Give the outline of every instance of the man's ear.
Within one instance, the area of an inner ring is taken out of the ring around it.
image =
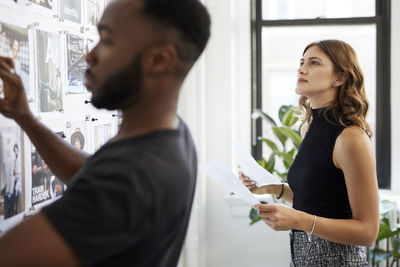
[[[143,55],[143,70],[150,74],[158,75],[166,73],[172,71],[175,66],[177,62],[177,58],[178,56],[176,48],[170,44],[163,44],[151,48],[146,51]]]
[[[336,87],[340,86],[344,84],[348,78],[347,74],[344,72],[339,72],[337,78],[333,84],[334,87]]]

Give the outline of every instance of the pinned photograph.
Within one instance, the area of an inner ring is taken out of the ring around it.
[[[49,9],[52,9],[54,4],[56,0],[29,0],[27,1],[41,6]]]
[[[46,163],[42,158],[34,146],[32,145],[31,159],[32,165],[32,183],[31,202],[33,206],[38,204],[54,198],[63,194],[66,188],[63,182],[62,182],[52,173],[50,169]],[[64,137],[64,132],[59,132],[57,133],[60,137]]]
[[[30,95],[29,70],[29,47],[28,30],[23,28],[8,24],[4,23],[0,23],[0,56],[12,58],[14,63],[15,68],[15,72],[20,76],[27,94],[28,99]],[[0,81],[0,95],[4,94],[3,93],[3,86]]]
[[[94,126],[94,151],[96,151],[107,142],[111,139],[112,135],[112,128],[111,123],[107,123],[105,124]]]
[[[66,140],[72,144],[75,147],[86,152],[90,152],[90,145],[88,139],[88,130],[87,123],[85,122],[77,121],[75,122],[70,122],[66,130]]]
[[[11,127],[0,127],[0,220],[12,217],[24,211],[24,196],[22,188],[24,183],[22,174],[21,133],[19,126],[13,126]]]
[[[67,92],[74,94],[82,94],[86,92],[84,84],[84,74],[87,67],[85,58],[86,52],[86,48],[87,46],[84,39],[77,35],[68,34],[67,37]]]
[[[38,107],[40,112],[48,112],[57,111],[63,109],[62,96],[62,84],[60,60],[60,37],[56,34],[49,33],[44,31],[36,30],[37,63],[38,83]]]
[[[94,25],[92,26],[97,26],[98,23],[101,17],[102,13],[104,9],[104,0],[87,0],[87,24]]]
[[[63,19],[78,23],[82,23],[81,22],[82,13],[81,0],[60,0],[60,17]]]

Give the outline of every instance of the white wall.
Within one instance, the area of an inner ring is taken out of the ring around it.
[[[191,128],[197,146],[199,157],[199,162],[220,158],[228,163],[232,162],[232,146],[234,138],[238,140],[250,150],[250,4],[249,0],[234,1],[228,0],[204,0],[212,16],[212,35],[205,53],[190,74],[182,90],[180,104],[180,114],[187,122]],[[196,196],[182,260],[181,266],[200,267],[288,266],[289,259],[288,232],[274,232],[261,222],[249,227],[248,213],[251,207],[241,201],[233,198],[218,185],[199,173]]]
[[[237,139],[249,149],[250,145],[250,77],[251,73],[250,60],[250,0],[204,0],[212,16],[212,36],[204,54],[188,77],[181,94],[180,113],[189,125],[196,142],[199,156],[199,162],[219,158],[232,163],[232,140]],[[249,227],[248,214],[249,208],[245,203],[231,197],[215,183],[199,173],[197,190],[190,224],[182,259],[180,266],[191,267],[228,267],[289,266],[289,243],[287,232],[273,232],[261,222]],[[382,193],[383,198],[400,198],[400,118],[400,89],[400,8],[400,1],[392,0],[392,87],[391,91],[392,105],[392,190]]]
[[[398,194],[400,193],[400,123],[400,51],[400,1],[392,0],[392,13],[391,17],[392,21],[391,30],[391,36],[392,40],[391,47],[391,113],[392,122],[391,124],[392,130],[392,134],[391,138],[392,146],[392,191]]]

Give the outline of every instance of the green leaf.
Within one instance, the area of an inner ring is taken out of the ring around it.
[[[283,120],[286,113],[291,109],[293,109],[293,106],[291,105],[282,105],[279,110],[278,115],[281,122],[283,123]]]
[[[381,218],[380,225],[378,235],[376,241],[378,241],[391,237],[395,235],[399,232],[398,230],[392,231],[390,228],[389,221],[387,218],[383,218],[382,220]]]
[[[286,183],[287,182],[287,178],[288,172],[283,172],[285,173],[277,173],[279,177],[280,177],[282,181]]]
[[[257,161],[258,164],[265,169],[266,169],[267,165],[267,160],[266,162],[265,158],[261,158],[263,159]]]
[[[292,121],[294,112],[293,109],[289,109],[284,115],[282,119],[282,124],[286,126],[290,127],[290,122]]]
[[[274,142],[267,138],[262,138],[261,140],[273,151],[278,151],[278,147],[277,146]]]
[[[286,127],[279,127],[279,129],[280,133],[286,137],[291,139],[293,143],[297,148],[299,147],[302,140],[300,135],[298,133],[291,129]]]
[[[258,113],[258,114],[263,120],[267,122],[273,126],[276,126],[277,124],[272,117],[267,114],[260,109],[256,109],[252,112],[254,113],[254,112]]]
[[[292,164],[294,160],[294,158],[292,154],[290,153],[280,152],[275,153],[283,159],[284,166],[285,164],[286,169],[289,169]]]
[[[270,156],[266,165],[267,166],[263,168],[265,169],[269,172],[272,173],[274,171],[275,161],[275,153],[272,153]]]
[[[375,248],[370,251],[373,252],[369,254],[370,256],[369,262],[370,261],[371,263],[374,257],[374,253],[375,255],[375,259],[374,264],[377,264],[381,262],[386,260],[392,256],[394,254],[390,251],[383,250],[381,249]]]
[[[281,131],[280,128],[282,127],[272,127],[272,129],[275,135],[280,141],[282,143],[283,147],[285,147],[287,138]]]

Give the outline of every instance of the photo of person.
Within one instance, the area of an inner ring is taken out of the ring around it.
[[[111,132],[112,128],[111,123],[107,123],[99,125],[98,125],[94,127],[94,147],[95,151],[96,151],[107,142],[111,138],[112,134]]]
[[[29,0],[27,1],[44,7],[46,7],[44,8],[52,9],[52,8],[54,4],[55,0]]]
[[[88,123],[84,121],[71,121],[73,122],[68,122],[67,127],[65,130],[66,137],[66,141],[67,141],[75,147],[88,153],[91,153],[91,146],[90,141],[88,137]]]
[[[81,1],[79,0],[60,0],[60,17],[63,19],[78,23],[81,23],[81,18],[82,14],[81,9]]]
[[[84,85],[84,75],[87,65],[85,59],[85,54],[86,47],[84,38],[82,38],[76,35],[68,34],[67,37],[67,82],[67,92],[74,94],[81,94],[86,92]]]
[[[0,202],[0,219],[7,219],[21,213],[24,209],[22,189],[22,181],[23,177],[21,175],[22,166],[21,157],[21,136],[19,128],[20,127],[15,126],[11,127],[6,127],[0,128]]]
[[[87,0],[87,24],[89,24],[95,26],[97,25],[99,21],[104,8],[104,1],[102,0]]]
[[[36,205],[61,195],[64,193],[66,186],[52,173],[47,164],[42,158],[34,146],[32,145],[31,159],[32,165],[32,184],[31,201],[32,205]],[[61,137],[65,136],[63,132],[56,133]]]
[[[30,92],[29,83],[29,48],[28,33],[27,29],[22,28],[8,24],[4,23],[0,23],[0,56],[9,57],[13,59],[16,73],[20,75],[21,78],[28,97]],[[0,85],[0,95],[2,94],[3,90],[1,82]]]
[[[50,112],[63,109],[62,96],[62,82],[60,66],[60,46],[59,48],[60,40],[59,35],[46,32],[40,30],[36,30],[36,44],[38,56],[37,62],[38,76],[38,106],[40,112]]]

